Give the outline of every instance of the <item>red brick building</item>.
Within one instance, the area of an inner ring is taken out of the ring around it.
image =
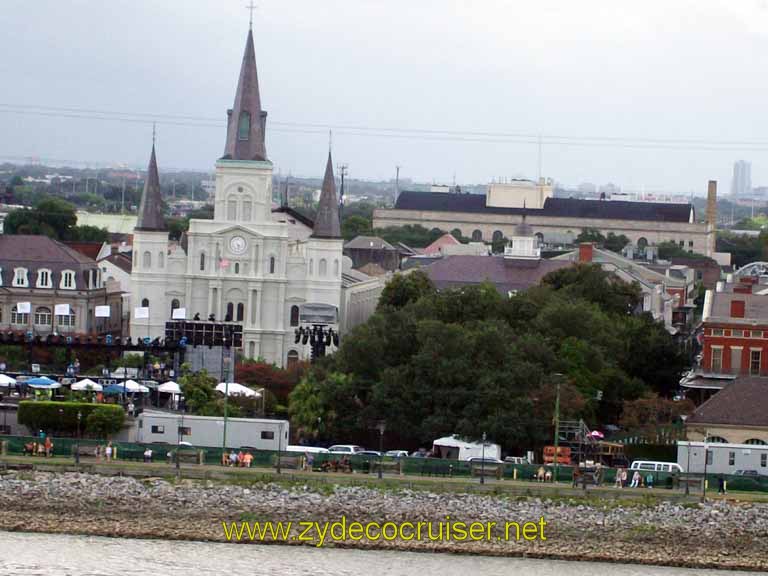
[[[702,328],[702,372],[712,374],[768,375],[768,294],[760,294],[766,287],[748,279],[742,279],[742,283],[723,287],[720,291],[708,291],[705,298]]]

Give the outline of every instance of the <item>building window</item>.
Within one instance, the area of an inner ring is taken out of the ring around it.
[[[38,271],[37,286],[39,288],[52,288],[51,271],[47,269],[42,269]]]
[[[334,261],[334,277],[338,277],[339,275],[339,261],[340,260],[336,259]]]
[[[151,433],[156,434],[164,434],[164,425],[155,425],[151,426]]]
[[[180,308],[180,301],[177,299],[173,299],[171,303],[171,317],[173,317],[173,311],[179,308]]]
[[[151,254],[148,250],[143,253],[142,263],[142,267],[146,269],[151,267]]]
[[[240,115],[238,126],[238,140],[247,140],[249,139],[251,124],[251,117],[250,113],[246,111],[242,111]]]
[[[230,323],[233,319],[234,309],[234,304],[231,302],[227,304],[226,310],[225,321]]]
[[[257,322],[258,298],[258,291],[252,289],[251,296],[251,324],[255,325]]]
[[[713,451],[708,449],[706,451],[706,464],[709,466],[713,464]]]
[[[240,265],[239,263],[235,263],[234,269],[234,273],[237,274],[239,274],[240,270]]]
[[[327,273],[327,262],[324,258],[319,261],[319,265],[318,274],[321,276],[325,276]]]
[[[735,464],[735,452],[733,451],[729,451],[728,461],[728,465],[730,466],[734,466]]]
[[[718,436],[710,436],[706,438],[706,442],[709,443],[724,443],[722,444],[728,443],[726,439],[724,437]]]
[[[20,325],[28,325],[29,321],[29,313],[19,313],[17,310],[17,306],[13,305],[11,312],[11,324]]]
[[[290,326],[294,327],[299,325],[299,307],[293,304],[290,311]]]
[[[274,432],[272,431],[261,431],[260,435],[262,440],[274,440]]]
[[[760,457],[760,466],[764,468],[768,466],[768,454],[764,453],[762,453]]]
[[[270,256],[269,265],[269,273],[274,275],[275,271],[275,264],[276,264],[274,256]]]
[[[766,442],[760,439],[754,438],[753,438],[746,440],[744,443],[748,445],[766,445]]]
[[[206,253],[202,252],[200,254],[200,271],[205,271],[205,254]]]
[[[477,242],[482,241],[482,232],[478,229],[477,229],[472,232],[471,240]]]
[[[310,259],[309,264],[309,273],[311,276],[314,272],[314,268],[313,263],[314,265],[314,260],[312,259]]]
[[[64,270],[61,274],[61,282],[60,287],[65,288],[69,290],[75,290],[75,273],[71,270]]]
[[[243,200],[243,206],[242,219],[246,222],[250,222],[252,218],[252,202],[249,200]]]
[[[299,353],[295,350],[288,351],[286,367],[289,371],[295,369],[298,363],[299,359]]]
[[[237,201],[234,199],[230,199],[227,203],[227,219],[231,221],[236,220],[237,212]]]
[[[759,375],[761,371],[761,350],[750,350],[750,375]]]
[[[39,326],[50,326],[52,319],[52,314],[50,308],[44,307],[38,307],[35,311],[35,324]]]
[[[148,308],[149,306],[149,301],[147,298],[143,298],[141,302],[141,307]]]
[[[183,426],[185,427],[179,426],[178,428],[178,432],[177,432],[180,437],[187,436],[191,435],[191,427]]]
[[[165,267],[164,266],[164,254],[163,252],[159,252],[158,255],[158,266],[161,268]]]
[[[714,373],[720,373],[722,370],[722,361],[723,351],[722,347],[712,347],[711,352],[712,357],[711,362],[711,371]]]
[[[733,337],[738,337],[740,338],[744,336],[744,334],[743,330],[737,329],[733,329],[731,335]]]
[[[679,243],[679,247],[682,248],[683,248],[685,243],[684,240],[680,240]]]
[[[75,315],[74,310],[70,308],[70,315],[60,315],[56,316],[56,320],[57,326],[64,327],[68,327],[72,328],[75,327]]]
[[[27,268],[15,268],[14,273],[13,286],[22,287],[28,287],[28,283]]]
[[[238,303],[237,308],[237,321],[241,323],[244,319],[244,304],[242,303]]]
[[[711,335],[714,336],[722,336],[725,334],[724,333],[723,329],[719,328],[713,328],[711,331]]]

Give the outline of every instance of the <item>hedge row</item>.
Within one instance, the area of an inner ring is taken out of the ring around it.
[[[100,435],[117,433],[122,427],[124,419],[124,411],[120,406],[105,404],[97,404],[81,402],[23,401],[19,403],[18,422],[33,432],[40,430],[57,435],[76,435],[78,427],[77,413],[81,413],[80,432],[84,434],[93,433]]]

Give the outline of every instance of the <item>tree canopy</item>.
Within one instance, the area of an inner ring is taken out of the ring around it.
[[[403,448],[427,445],[440,436],[454,433],[477,439],[485,432],[508,451],[542,447],[551,437],[555,382],[561,379],[561,418],[582,418],[594,426],[619,423],[625,403],[653,394],[667,395],[678,380],[685,362],[666,330],[648,316],[627,314],[639,300],[638,287],[623,283],[591,264],[554,272],[538,287],[507,299],[489,284],[437,292],[417,274],[397,276],[383,296],[377,312],[344,339],[337,353],[315,364],[291,394],[289,408],[293,424],[304,435],[336,442],[365,440],[376,421],[383,419]]]
[[[11,234],[45,235],[57,240],[68,241],[105,241],[108,237],[107,231],[93,226],[78,226],[75,207],[63,199],[49,196],[37,201],[32,209],[19,209],[11,211],[6,218],[4,224],[4,233]]]

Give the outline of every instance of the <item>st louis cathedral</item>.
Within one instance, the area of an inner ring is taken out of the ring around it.
[[[213,220],[191,220],[185,243],[171,251],[161,207],[161,195],[154,142],[133,241],[131,337],[163,337],[165,323],[171,318],[173,309],[185,308],[187,319],[213,317],[240,323],[243,327],[243,353],[250,358],[261,358],[282,366],[309,355],[307,347],[294,343],[294,331],[299,322],[299,312],[301,304],[322,304],[340,307],[342,283],[342,244],[337,197],[330,151],[327,160],[317,216],[314,222],[285,207],[274,207],[272,201],[272,165],[267,156],[265,138],[267,112],[261,106],[252,30],[249,30],[233,106],[227,113],[227,130],[224,154],[216,163],[215,207]]]

